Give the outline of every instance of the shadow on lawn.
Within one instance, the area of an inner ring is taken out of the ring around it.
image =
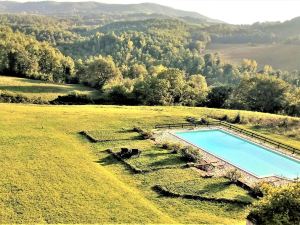
[[[179,165],[183,164],[183,161],[178,157],[167,157],[167,158],[160,160],[158,160],[149,164],[150,167],[164,166],[168,166]]]
[[[42,85],[36,85],[32,86],[1,86],[0,89],[3,90],[13,91],[17,92],[32,93],[40,93],[63,92],[67,92],[69,88],[69,90],[73,90],[73,88],[71,87],[54,87]]]
[[[101,159],[97,161],[94,162],[101,164],[100,165],[106,166],[111,165],[113,165],[119,163],[119,161],[118,161],[111,155],[107,155],[106,157]]]
[[[231,185],[231,183],[227,181],[223,181],[225,182],[215,183],[211,183],[204,186],[201,191],[198,192],[202,192],[199,194],[208,193],[217,193],[223,191]]]

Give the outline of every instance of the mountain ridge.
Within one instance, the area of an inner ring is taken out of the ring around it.
[[[117,13],[123,15],[127,15],[140,13],[149,14],[159,14],[172,17],[179,18],[189,17],[197,19],[203,22],[212,23],[224,23],[222,21],[210,18],[200,14],[196,12],[185,11],[162,5],[148,2],[136,4],[116,4],[102,3],[93,1],[87,2],[62,2],[50,1],[28,2],[4,1],[0,1],[0,13],[12,13],[35,14],[47,15],[62,16],[78,16],[76,15],[84,16],[94,14],[102,14],[109,15]]]

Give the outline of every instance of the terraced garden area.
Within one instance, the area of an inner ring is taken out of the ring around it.
[[[253,201],[247,191],[238,186],[229,184],[226,179],[220,178],[209,179],[202,178],[198,172],[191,168],[182,168],[186,163],[179,154],[173,154],[154,145],[153,141],[140,139],[140,134],[132,131],[132,127],[141,127],[148,130],[152,129],[156,123],[166,123],[174,121],[184,121],[187,116],[201,117],[214,116],[222,117],[226,114],[230,117],[236,117],[237,111],[181,107],[142,107],[108,106],[60,106],[9,104],[0,104],[0,161],[1,165],[0,172],[0,223],[7,223],[156,223],[187,223],[210,224],[244,224],[248,209],[245,205],[179,197],[166,196],[152,188],[159,185],[177,193],[191,195],[195,194],[207,198],[220,198],[244,200],[248,202]],[[142,152],[140,157],[126,160],[130,165],[146,170],[153,170],[146,173],[134,173],[123,163],[105,150],[119,151],[121,147],[132,148],[139,148]],[[247,112],[240,112],[241,116],[247,119],[280,121],[286,117],[267,114]],[[99,139],[110,139],[104,142],[92,143],[79,133],[86,130]],[[282,140],[287,139],[287,136],[281,135]],[[175,166],[170,169],[160,167]],[[295,138],[294,143],[300,143]]]

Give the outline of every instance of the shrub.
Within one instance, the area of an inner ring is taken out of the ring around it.
[[[253,204],[253,206],[247,218],[251,221],[253,221],[257,224],[262,225],[271,225],[275,224],[277,225],[294,224],[292,225],[300,224],[300,183],[299,182],[290,184],[280,187],[265,186],[264,190],[265,194],[263,198]]]
[[[170,150],[170,148],[171,144],[167,142],[163,143],[161,145],[162,150],[163,149]]]
[[[229,121],[229,118],[227,114],[225,115],[219,119],[222,121]]]
[[[180,151],[182,158],[188,162],[193,162],[195,163],[201,160],[202,157],[198,150],[193,148],[189,146],[187,147],[186,147],[180,150]]]
[[[250,193],[252,196],[259,197],[263,197],[264,188],[267,184],[268,183],[261,182],[260,183],[256,183],[254,187],[252,187]]]
[[[141,135],[144,139],[153,139],[153,132],[149,131],[143,131],[142,130]]]
[[[199,123],[202,125],[207,125],[209,122],[208,123],[207,119],[203,118],[201,118]]]
[[[182,148],[182,144],[178,143],[175,143],[165,142],[161,144],[160,145],[160,146],[162,149],[171,150],[171,153],[175,153],[174,154],[179,152]]]
[[[238,183],[237,182],[241,177],[241,173],[236,169],[232,169],[234,170],[229,170],[226,174],[225,176],[232,182],[234,183]]]
[[[182,145],[178,143],[173,144],[171,145],[171,149],[169,149],[173,151],[171,153],[177,154],[180,150],[181,148],[182,150]]]
[[[186,120],[187,122],[192,123],[193,123],[193,124],[197,122],[197,119],[194,117],[187,117]]]
[[[239,112],[232,122],[236,124],[239,123],[241,123],[241,117]]]
[[[132,130],[135,132],[141,133],[142,131],[143,130],[139,127],[135,126],[135,128],[134,126]]]

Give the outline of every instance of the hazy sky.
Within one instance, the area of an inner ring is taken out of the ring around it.
[[[151,2],[169,6],[179,9],[199,12],[199,13],[212,18],[222,20],[229,23],[238,24],[246,24],[253,23],[258,21],[262,22],[267,21],[281,21],[288,20],[300,16],[300,0],[98,0],[99,2],[112,3],[119,3],[123,4],[128,3],[132,3]],[[87,0],[59,0],[62,1],[89,1]],[[25,0],[18,0],[23,1]]]

